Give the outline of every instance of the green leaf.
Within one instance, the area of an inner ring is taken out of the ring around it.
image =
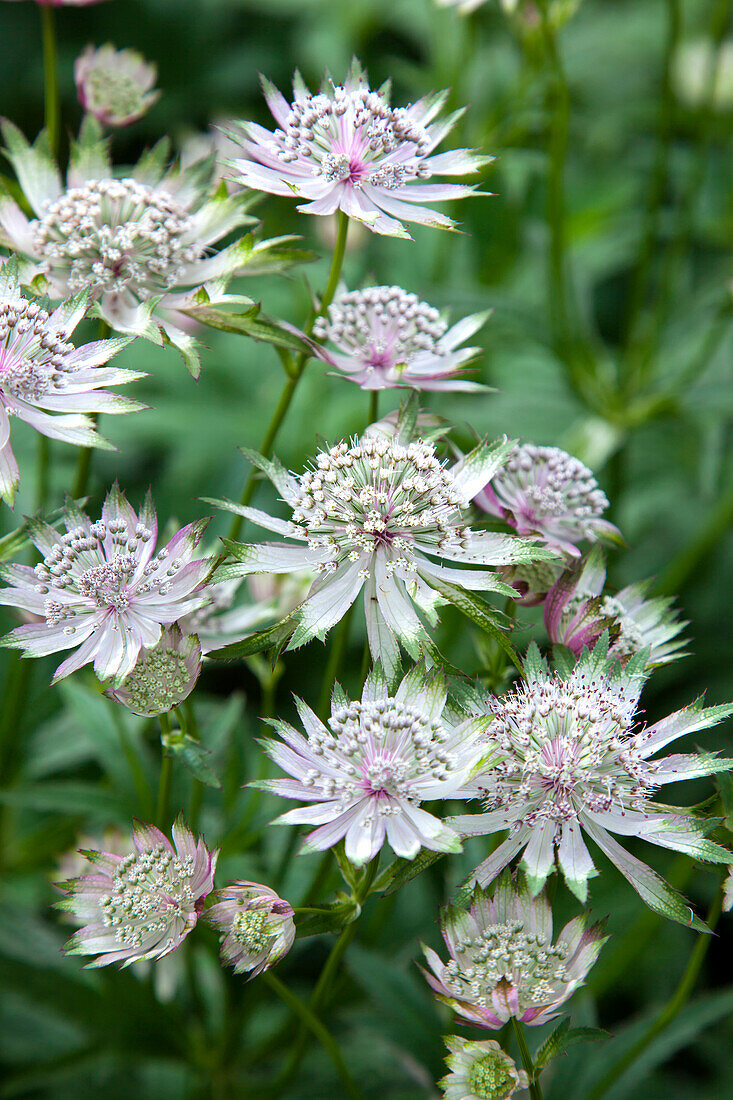
[[[275,647],[278,654],[295,629],[296,624],[290,617],[280,621],[270,628],[258,632],[243,640],[223,647],[208,654],[210,658],[221,660],[229,660],[240,659]]]
[[[268,317],[261,313],[259,303],[253,303],[251,307],[240,313],[234,313],[208,305],[196,305],[188,308],[185,312],[194,319],[210,327],[231,333],[245,335],[257,341],[262,341],[299,353],[323,356],[323,351],[319,345],[295,327]]]
[[[220,779],[209,763],[209,759],[212,754],[197,741],[186,735],[181,738],[172,738],[166,742],[166,749],[173,756],[180,760],[192,773],[199,780],[206,785],[219,789],[222,785]]]
[[[297,934],[299,938],[341,931],[345,925],[356,919],[360,913],[360,908],[350,898],[326,904],[313,911],[295,909],[295,919]]]
[[[570,1018],[565,1018],[544,1042],[536,1053],[535,1060],[535,1069],[539,1071],[555,1058],[565,1053],[568,1048],[577,1043],[587,1041],[600,1041],[611,1037],[606,1030],[589,1027],[570,1028]]]
[[[521,674],[523,670],[521,662],[514,648],[508,640],[505,632],[501,629],[496,613],[492,612],[486,603],[472,593],[441,580],[431,573],[426,581],[493,639]],[[515,591],[497,581],[497,590],[508,596],[516,595]]]
[[[422,872],[442,858],[446,853],[422,849],[413,860],[402,858],[395,859],[375,881],[372,892],[387,896],[398,890],[408,882],[420,875]]]

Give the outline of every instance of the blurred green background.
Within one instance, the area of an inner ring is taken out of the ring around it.
[[[368,68],[373,85],[392,78],[394,103],[403,104],[434,88],[451,87],[451,106],[469,105],[454,140],[497,155],[483,188],[496,194],[455,204],[460,236],[415,228],[413,244],[352,230],[344,279],[400,284],[456,316],[491,307],[479,377],[499,392],[426,401],[457,426],[456,439],[506,434],[570,449],[596,469],[628,546],[610,557],[614,585],[653,576],[660,591],[679,594],[692,655],[653,676],[642,701],[651,720],[707,691],[710,703],[732,697],[733,537],[731,250],[733,243],[733,61],[724,43],[733,32],[728,0],[557,0],[557,57],[553,65],[533,4],[525,2],[511,19],[491,0],[468,21],[423,0],[114,0],[97,6],[57,10],[64,129],[73,133],[80,119],[72,78],[73,60],[87,43],[135,47],[158,64],[162,98],[145,119],[112,138],[121,165],[165,132],[179,145],[217,120],[234,117],[268,122],[258,71],[286,90],[296,66],[313,86],[327,69],[339,81],[355,53]],[[129,1097],[258,1096],[282,1059],[282,1045],[267,1042],[288,1017],[260,982],[247,986],[218,970],[206,933],[185,953],[189,975],[86,972],[58,952],[65,933],[49,910],[58,860],[78,839],[147,812],[157,774],[156,732],[97,698],[84,679],[49,691],[50,662],[27,662],[23,673],[7,653],[0,658],[6,685],[23,675],[23,707],[0,714],[0,1097]],[[201,331],[209,349],[197,384],[174,353],[137,341],[124,354],[125,364],[150,373],[134,391],[152,410],[102,425],[120,451],[93,457],[93,509],[115,476],[136,503],[151,483],[161,519],[187,521],[203,512],[200,496],[237,496],[248,468],[236,447],[257,445],[282,385],[282,369],[272,349],[235,336]],[[370,902],[327,1019],[367,1097],[413,1100],[433,1096],[451,1020],[432,1000],[416,968],[419,938],[435,944],[437,907],[480,857],[481,843],[441,863],[388,902]],[[671,993],[695,944],[693,935],[650,914],[606,864],[590,891],[593,911],[609,917],[613,937],[572,1008],[573,1023],[601,1023],[614,1038],[559,1060],[546,1080],[548,1099],[580,1100]],[[215,665],[204,671],[200,732],[225,780],[224,793],[207,790],[199,826],[223,851],[220,881],[237,876],[280,885],[288,899],[301,898],[319,860],[305,856],[277,883],[286,834],[264,828],[280,807],[239,790],[259,767],[260,685],[243,666]],[[710,1100],[733,1095],[733,974],[729,917],[709,949],[695,996],[670,1029],[607,1095],[610,1100]],[[321,438],[336,439],[363,428],[368,403],[363,393],[311,362],[275,449],[284,461],[299,467]],[[31,136],[42,126],[43,90],[39,11],[31,2],[0,3],[1,111]],[[326,257],[328,224],[300,216],[289,201],[266,197],[257,209],[266,236],[294,232]],[[309,301],[302,274],[241,283],[271,313],[302,323]],[[695,869],[683,858],[639,847],[639,853],[681,887],[703,914],[717,887],[717,871]],[[327,937],[300,940],[278,973],[300,993],[309,991],[329,948]],[[341,1088],[320,1048],[314,1045],[287,1099],[339,1097]],[[14,516],[2,506],[4,532],[34,507],[35,437],[16,421],[12,433],[24,480]],[[286,714],[292,690],[311,694],[325,655],[318,645],[287,661],[277,705]],[[464,624],[446,612],[440,641],[470,672],[480,663]],[[52,500],[58,505],[71,482],[77,454],[60,444],[53,447]],[[732,754],[731,726],[702,734],[700,744]],[[679,793],[680,801],[700,801],[711,792],[703,781]],[[575,905],[561,886],[555,903],[560,921]],[[362,642],[355,638],[347,683],[358,674]],[[326,258],[307,270],[313,287],[323,285]],[[190,781],[178,775],[175,797],[186,806]],[[321,900],[338,886],[326,873]]]

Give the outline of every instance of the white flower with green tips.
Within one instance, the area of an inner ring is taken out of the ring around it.
[[[161,141],[124,176],[115,175],[98,121],[87,115],[77,142],[73,141],[65,184],[50,153],[47,136],[43,132],[32,146],[11,122],[1,124],[7,154],[33,216],[29,218],[10,197],[0,198],[0,238],[34,265],[52,300],[60,301],[87,289],[99,316],[117,332],[173,344],[182,354],[191,373],[197,376],[200,366],[196,341],[190,334],[191,320],[181,312],[194,303],[203,286],[216,298],[226,280],[245,264],[249,245],[239,241],[215,252],[212,247],[231,233],[255,221],[244,212],[249,200],[241,195],[228,195],[213,181],[214,159],[209,157],[184,168],[168,165],[168,141]]]
[[[444,1100],[508,1100],[516,1091],[528,1088],[529,1078],[525,1071],[517,1069],[515,1062],[500,1046],[496,1040],[473,1042],[457,1036],[445,1037],[445,1042],[450,1052],[446,1059],[446,1063],[451,1072],[439,1082],[444,1092]]]
[[[524,681],[513,691],[490,701],[488,709],[493,718],[484,739],[490,766],[479,772],[459,794],[485,800],[487,813],[452,818],[451,823],[465,838],[508,830],[508,836],[474,872],[475,881],[485,886],[519,853],[533,893],[538,893],[557,862],[570,889],[584,902],[589,878],[597,873],[583,838],[584,833],[610,859],[651,908],[683,923],[700,926],[689,907],[652,869],[625,850],[610,834],[633,837],[707,861],[729,863],[732,853],[706,836],[705,822],[686,809],[664,805],[652,799],[661,786],[730,769],[733,762],[710,753],[675,754],[653,759],[655,753],[677,738],[713,726],[733,712],[731,704],[704,708],[699,701],[649,726],[638,726],[634,717],[646,675],[647,652],[636,655],[624,666],[608,657],[608,637],[604,637],[591,654],[586,650],[575,665],[552,673],[532,645],[525,666]]]
[[[406,414],[393,436],[376,431],[320,452],[302,475],[291,474],[276,461],[248,452],[250,459],[269,477],[293,512],[290,520],[275,518],[258,509],[224,504],[256,523],[287,537],[294,543],[226,544],[235,562],[220,569],[218,579],[257,573],[277,573],[314,570],[318,577],[294,615],[294,632],[289,644],[290,650],[327,634],[363,592],[369,643],[374,661],[380,660],[390,678],[398,670],[400,645],[415,659],[435,649],[419,613],[435,626],[437,604],[448,599],[476,618],[489,614],[487,606],[472,594],[479,590],[513,597],[517,594],[488,568],[551,557],[553,553],[513,535],[471,530],[467,519],[471,499],[501,465],[512,447],[504,440],[491,445],[483,441],[451,468],[437,456],[433,443],[411,438],[411,428]]]
[[[116,127],[126,126],[140,119],[159,98],[160,92],[153,89],[157,75],[156,66],[147,62],[137,51],[130,49],[117,50],[109,43],[101,47],[88,46],[77,59],[74,66],[74,76],[78,97],[82,107],[104,125]]]
[[[142,373],[108,366],[108,361],[129,342],[126,338],[99,340],[76,348],[70,338],[88,309],[88,293],[83,291],[49,312],[37,300],[21,292],[21,276],[17,257],[11,257],[0,269],[0,497],[12,506],[20,475],[10,442],[11,418],[16,417],[47,437],[78,446],[114,449],[97,431],[90,413],[121,414],[146,408],[142,404],[101,388],[111,385],[121,385],[143,377]]]
[[[435,851],[460,852],[459,836],[441,820],[421,807],[423,802],[452,798],[478,765],[482,752],[477,742],[490,719],[447,706],[447,691],[444,676],[415,665],[392,695],[379,669],[369,674],[360,701],[350,701],[339,687],[335,688],[328,726],[300,699],[295,701],[306,736],[284,721],[271,722],[282,739],[264,742],[267,753],[292,778],[263,781],[260,786],[278,795],[308,804],[282,814],[277,823],[316,826],[306,839],[305,850],[326,850],[344,838],[346,858],[360,866],[377,856],[386,840],[396,855],[412,860],[422,847]]]

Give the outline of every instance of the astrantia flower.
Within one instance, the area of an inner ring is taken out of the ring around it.
[[[168,712],[188,697],[193,690],[201,670],[201,648],[198,638],[194,635],[182,633],[177,624],[164,629],[155,647],[141,649],[133,670],[118,688],[109,689],[106,694],[136,714],[147,717],[152,717]]]
[[[223,933],[221,955],[224,963],[233,965],[235,973],[250,972],[250,977],[255,977],[278,962],[290,950],[295,938],[294,911],[290,905],[267,886],[250,882],[237,882],[216,893],[214,903],[206,911],[205,918]]]
[[[443,678],[415,666],[391,697],[381,673],[373,671],[368,678],[360,702],[351,702],[339,691],[334,693],[328,729],[305,703],[296,698],[296,706],[306,732],[306,738],[285,722],[272,722],[286,744],[272,740],[264,743],[269,756],[293,778],[269,780],[260,785],[277,795],[310,803],[307,807],[293,809],[277,819],[280,823],[318,825],[306,840],[305,850],[325,850],[344,837],[346,857],[359,866],[377,856],[386,839],[396,854],[412,860],[422,847],[437,851],[460,851],[457,833],[419,806],[423,802],[452,797],[478,763],[477,738],[488,722],[485,717],[449,715],[445,710],[447,694]]]
[[[686,624],[677,619],[672,599],[661,597],[646,599],[649,582],[641,582],[627,586],[614,595],[603,595],[606,574],[602,551],[596,546],[581,567],[564,573],[549,591],[544,608],[545,625],[551,642],[565,645],[578,657],[584,647],[591,648],[605,630],[609,630],[611,638],[610,655],[625,660],[643,649],[648,651],[648,667],[658,667],[685,655],[679,652],[686,642],[678,637]]]
[[[314,335],[335,345],[338,352],[329,355],[329,361],[363,389],[376,390],[394,387],[410,387],[420,390],[452,390],[475,391],[483,388],[479,384],[457,378],[456,373],[478,354],[480,348],[463,348],[459,346],[479,329],[487,317],[486,313],[470,316],[450,328],[437,310],[399,287],[380,286],[352,292],[342,291],[328,309],[328,317],[319,319],[314,327]]]
[[[426,959],[433,973],[425,972],[426,978],[440,1000],[447,1004],[463,1019],[480,1027],[499,1029],[512,1018],[531,1026],[540,1026],[557,1016],[559,1009],[583,982],[605,941],[601,923],[588,927],[586,915],[572,919],[561,931],[555,944],[552,939],[552,913],[550,904],[543,894],[533,899],[525,885],[516,889],[507,874],[497,883],[493,898],[477,888],[469,912],[451,906],[442,914],[442,932],[451,958],[445,964],[431,948],[424,948]]]
[[[74,65],[74,75],[79,101],[84,110],[106,126],[119,127],[128,125],[141,118],[159,98],[160,91],[152,91],[157,75],[156,65],[146,62],[142,55],[131,49],[116,50],[110,43],[98,48],[90,46],[79,56]]]
[[[180,816],[172,830],[173,844],[155,826],[136,823],[134,830],[135,852],[127,856],[95,851],[84,852],[91,867],[90,873],[58,885],[69,895],[57,905],[82,925],[65,947],[66,953],[99,956],[89,965],[95,967],[121,961],[125,966],[140,960],[161,958],[177,948],[196,924],[206,897],[212,890],[218,852],[209,852],[201,838],[197,842]]]
[[[21,295],[17,262],[14,256],[0,270],[0,497],[12,505],[19,480],[19,471],[10,443],[10,417],[17,416],[45,436],[80,446],[112,447],[96,433],[94,421],[84,414],[99,412],[120,414],[145,408],[141,404],[99,388],[104,386],[123,384],[145,376],[141,373],[104,366],[128,342],[124,339],[101,340],[75,348],[69,338],[86,313],[88,298],[85,292],[62,304],[50,314],[35,301]]]
[[[548,545],[573,556],[581,555],[576,544],[582,540],[595,541],[600,538],[619,538],[617,527],[601,517],[608,506],[608,501],[590,470],[577,459],[558,448],[523,444],[517,445],[503,467],[476,497],[475,503],[481,508],[505,521],[523,535],[539,535]]]
[[[50,155],[44,133],[31,148],[17,128],[7,121],[1,125],[8,155],[34,216],[30,222],[17,204],[7,197],[0,200],[0,229],[10,247],[34,263],[36,272],[46,278],[49,296],[60,300],[87,289],[101,317],[116,331],[144,336],[159,343],[165,338],[177,347],[194,375],[200,370],[195,340],[185,331],[192,323],[181,311],[192,304],[195,292],[204,284],[211,286],[232,275],[244,260],[242,246],[236,243],[212,255],[210,248],[224,236],[253,220],[243,212],[247,200],[240,196],[222,196],[212,182],[213,158],[183,168],[166,168],[167,144],[162,142],[144,156],[128,176],[116,179],[98,121],[87,115],[78,142],[73,142],[66,185]]]
[[[444,1092],[444,1100],[507,1100],[517,1091],[528,1087],[529,1079],[525,1071],[518,1070],[512,1058],[504,1052],[496,1040],[477,1042],[469,1041],[457,1036],[445,1037],[445,1042],[450,1052],[445,1061],[452,1072],[439,1082]]]
[[[463,149],[434,155],[434,150],[456,124],[460,111],[436,123],[448,93],[427,96],[405,109],[390,106],[388,84],[376,91],[370,90],[366,75],[355,60],[344,85],[333,86],[328,80],[319,94],[312,95],[297,72],[294,81],[294,100],[290,104],[269,81],[263,80],[264,95],[279,128],[272,132],[252,123],[242,123],[239,135],[244,158],[232,161],[236,181],[253,189],[307,200],[298,209],[309,214],[330,215],[339,210],[380,234],[409,237],[400,219],[450,229],[454,224],[450,218],[419,204],[465,197],[475,192],[472,186],[429,183],[433,176],[461,176],[475,172],[492,160]]]
[[[29,537],[45,558],[34,568],[18,564],[0,564],[0,576],[11,586],[0,590],[0,604],[21,608],[40,617],[40,621],[18,627],[2,640],[6,646],[23,649],[27,656],[38,657],[68,649],[77,650],[56,669],[54,682],[93,661],[97,676],[119,687],[135,667],[141,648],[152,649],[159,641],[163,627],[205,603],[208,598],[203,582],[211,564],[208,559],[191,560],[208,520],[187,525],[156,553],[157,520],[152,500],[149,494],[138,517],[116,485],[107,496],[100,520],[94,523],[70,501],[64,511],[66,532],[61,534],[42,521],[29,521]]]
[[[475,881],[485,886],[523,848],[523,865],[534,893],[538,891],[554,867],[555,855],[568,885],[582,901],[587,897],[587,879],[596,872],[581,833],[585,832],[619,869],[650,907],[689,924],[692,912],[661,878],[617,843],[609,833],[635,837],[703,859],[728,862],[731,854],[705,837],[703,823],[685,810],[656,803],[652,797],[662,785],[727,770],[733,763],[710,754],[677,754],[650,760],[655,752],[682,735],[710,727],[733,712],[732,706],[703,707],[697,702],[648,727],[636,728],[634,717],[645,676],[645,653],[632,658],[625,667],[608,657],[603,638],[591,654],[586,650],[568,674],[550,673],[533,646],[525,665],[525,680],[515,691],[490,701],[489,710],[495,718],[483,739],[493,766],[479,772],[461,793],[465,797],[485,798],[487,813],[450,820],[462,836],[490,834],[508,828],[509,836],[475,871]]]
[[[292,649],[324,634],[339,621],[363,589],[369,641],[373,658],[381,660],[390,677],[398,665],[398,641],[416,658],[433,645],[415,609],[415,604],[433,621],[439,592],[451,598],[460,590],[487,590],[513,596],[515,591],[502,583],[491,570],[454,569],[431,561],[432,556],[467,565],[499,566],[548,556],[545,550],[511,536],[484,531],[476,532],[466,525],[468,504],[477,491],[498,468],[509,450],[505,443],[479,445],[450,470],[437,458],[433,444],[420,440],[407,442],[407,427],[402,425],[393,437],[374,432],[350,443],[343,442],[318,454],[311,468],[297,478],[277,463],[249,453],[249,458],[269,476],[293,511],[290,523],[251,508],[240,509],[252,521],[297,541],[302,545],[268,543],[253,545],[226,543],[237,563],[221,568],[219,579],[259,572],[279,573],[310,569],[320,574],[295,616],[298,623],[289,645]]]

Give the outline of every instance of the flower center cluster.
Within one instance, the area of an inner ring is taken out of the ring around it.
[[[124,683],[124,690],[129,693],[131,708],[144,712],[151,711],[166,712],[179,703],[187,687],[190,677],[185,660],[177,650],[171,647],[157,647],[140,655],[134,669]]]
[[[110,112],[117,117],[125,117],[136,114],[141,108],[144,102],[139,83],[128,74],[116,71],[106,66],[96,66],[86,73],[84,79],[84,93],[87,100],[89,110]]]
[[[392,800],[420,801],[420,785],[447,779],[456,765],[456,758],[449,745],[452,736],[439,722],[427,722],[419,712],[392,699],[369,703],[353,702],[333,712],[329,723],[335,737],[325,733],[311,733],[308,738],[311,749],[322,761],[322,767],[309,769],[302,780],[305,785],[316,788],[323,799],[339,801],[343,809],[366,797],[374,799],[376,813],[388,815],[393,811]]]
[[[318,321],[314,329],[315,335],[322,339],[328,339],[348,353],[357,355],[367,366],[382,371],[408,362],[422,352],[435,352],[436,344],[445,333],[448,325],[441,320],[438,310],[419,300],[415,294],[406,292],[399,287],[380,286],[341,294],[329,308],[329,316]]]
[[[504,506],[519,518],[528,520],[548,518],[575,521],[583,529],[587,521],[599,516],[608,508],[608,501],[592,473],[582,462],[558,448],[525,444],[516,447],[501,470],[495,476],[490,484]]]
[[[128,289],[144,296],[165,292],[182,280],[184,266],[198,259],[198,253],[186,239],[191,226],[186,211],[168,195],[130,179],[101,179],[69,190],[49,206],[43,218],[32,224],[35,247],[48,274],[62,274],[69,292],[90,288],[97,294],[121,293]]]
[[[342,561],[363,562],[362,577],[369,577],[369,558],[379,550],[386,552],[388,572],[397,568],[414,569],[414,550],[421,548],[435,555],[450,545],[462,545],[468,533],[461,525],[463,500],[451,475],[437,459],[432,445],[418,440],[405,446],[383,436],[365,438],[351,446],[341,443],[317,456],[316,468],[301,475],[292,518],[307,538],[311,549],[318,551],[321,561],[314,567],[319,571],[332,571]]]
[[[167,568],[163,568],[169,552],[165,547],[141,569],[139,578],[132,580],[138,566],[136,555],[140,545],[152,539],[152,533],[144,524],[128,525],[121,517],[91,524],[89,528],[77,527],[66,532],[35,570],[38,581],[36,592],[47,596],[45,614],[48,626],[57,626],[61,621],[72,619],[77,612],[89,609],[89,604],[122,612],[128,608],[133,597],[154,590],[164,596],[168,594],[171,582],[183,564],[179,559],[171,560]],[[64,629],[73,635],[75,627],[71,624]],[[78,599],[85,601],[81,608]]]
[[[627,699],[603,682],[594,683],[582,676],[565,682],[556,676],[524,685],[515,693],[493,700],[489,708],[495,716],[486,736],[500,758],[493,770],[478,780],[487,783],[488,805],[493,809],[521,810],[521,823],[530,826],[547,819],[559,824],[578,817],[583,811],[606,812],[614,808],[644,810],[649,796],[655,789],[655,765],[641,757],[641,740],[631,732],[633,720]]]
[[[269,929],[268,911],[260,909],[241,909],[235,915],[232,922],[231,933],[236,941],[250,954],[258,954],[267,949],[275,937]]]
[[[311,162],[314,173],[333,183],[346,181],[358,188],[366,183],[388,189],[398,188],[408,179],[431,175],[421,162],[430,150],[431,144],[427,131],[410,119],[409,108],[393,108],[382,95],[363,86],[350,90],[338,85],[332,93],[308,94],[294,101],[282,130],[274,131],[279,147],[276,154],[283,162],[291,163],[303,158]]]
[[[500,985],[516,988],[523,1000],[532,1004],[544,1004],[553,999],[556,993],[555,986],[567,982],[565,961],[569,953],[567,945],[560,943],[555,945],[532,933],[525,932],[523,921],[516,920],[479,929],[473,935],[468,935],[458,940],[452,952],[452,957],[445,966],[443,980],[458,999],[467,1000],[482,1007],[491,1007],[491,990]]]
[[[48,330],[49,314],[34,302],[19,298],[11,302],[0,303],[0,391],[25,401],[37,401],[51,390],[63,388],[66,368],[65,360],[75,349],[65,340],[62,333]]]
[[[104,926],[115,930],[115,937],[121,948],[140,949],[152,938],[159,939],[170,929],[176,918],[189,922],[194,912],[194,898],[190,882],[194,869],[193,859],[177,859],[162,845],[158,845],[149,851],[124,857],[112,874],[110,893],[99,898]],[[172,934],[165,946],[173,945]]]
[[[615,597],[607,596],[603,598],[601,606],[603,614],[613,619],[618,628],[619,634],[613,645],[613,653],[620,657],[630,657],[644,647],[645,641],[643,633],[628,613],[625,607]]]
[[[470,1068],[467,1077],[468,1088],[471,1094],[481,1100],[505,1100],[510,1096],[516,1085],[516,1079],[507,1068],[507,1058],[499,1051],[490,1051],[475,1061]]]

